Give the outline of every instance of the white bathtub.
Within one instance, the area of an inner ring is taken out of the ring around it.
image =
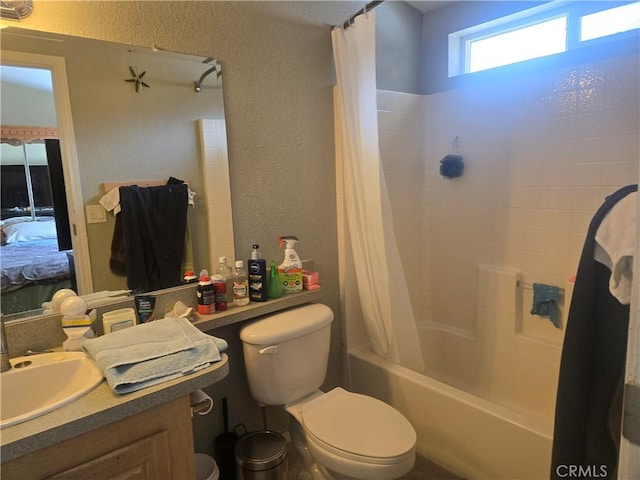
[[[432,460],[456,474],[471,479],[543,479],[549,476],[552,434],[550,425],[497,405],[385,360],[372,353],[368,345],[349,352],[349,365],[352,391],[374,396],[390,404],[403,413],[413,425],[418,435],[417,453]]]

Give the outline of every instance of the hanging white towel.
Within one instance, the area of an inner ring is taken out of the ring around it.
[[[195,207],[195,202],[194,200],[197,193],[193,191],[189,188],[188,191],[188,205],[193,207],[194,205]]]
[[[113,214],[116,215],[121,211],[120,200],[119,188],[114,188],[100,198],[99,203],[108,211],[113,210]]]
[[[633,255],[637,239],[638,193],[634,191],[618,202],[604,218],[595,235],[596,243],[594,259],[611,269],[611,275],[609,283],[609,288],[612,295],[625,305],[630,303],[631,297]]]

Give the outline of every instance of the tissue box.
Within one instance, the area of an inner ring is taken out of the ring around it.
[[[308,288],[318,284],[319,276],[318,272],[315,272],[307,270],[302,270],[303,284],[303,288],[308,290],[314,288]]]

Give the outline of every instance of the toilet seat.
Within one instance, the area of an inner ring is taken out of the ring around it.
[[[402,414],[382,401],[363,395],[348,392],[339,387],[302,404],[302,425],[310,441],[334,455],[343,458],[369,464],[387,464],[403,463],[415,456],[416,433],[412,426]]]

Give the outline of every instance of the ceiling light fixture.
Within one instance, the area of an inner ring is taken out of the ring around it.
[[[8,1],[2,0],[0,3],[0,17],[18,21],[24,18],[31,14],[33,10],[33,0],[28,0]]]

